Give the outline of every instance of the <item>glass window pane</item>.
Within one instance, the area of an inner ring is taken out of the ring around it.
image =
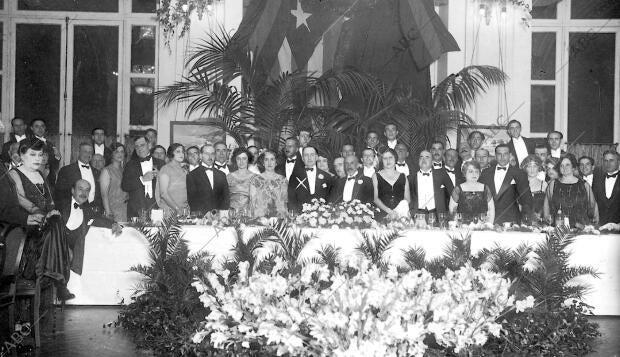
[[[18,9],[21,10],[56,11],[73,11],[96,12],[118,12],[119,6],[118,0],[51,0],[18,0]]]
[[[131,73],[147,73],[151,74],[155,72],[155,26],[132,26],[131,62]]]
[[[16,24],[16,33],[15,76],[15,116],[31,119],[36,118],[43,118],[47,123],[48,136],[58,145],[60,92],[60,68],[61,29],[60,25],[24,24]]]
[[[540,132],[545,133],[553,130],[555,119],[555,86],[533,85],[531,88],[531,111],[530,128],[531,132]]]
[[[132,0],[132,12],[137,13],[155,13],[156,9],[156,0]]]
[[[569,38],[570,43],[588,42],[587,49],[570,56],[569,61],[568,116],[568,140],[589,143],[611,143],[613,139],[614,93],[614,81],[615,71],[614,66],[616,51],[614,33],[570,33]]]
[[[153,125],[154,111],[154,101],[153,97],[154,85],[154,80],[145,78],[132,78],[131,81],[130,104],[130,125]]]
[[[620,1],[616,0],[571,0],[571,19],[616,19],[620,18]]]
[[[543,1],[533,1],[533,5],[531,15],[533,19],[557,19],[557,3],[553,1],[550,3]]]
[[[556,32],[532,32],[532,51],[531,74],[531,80],[551,80],[555,79],[556,51]]]
[[[76,152],[80,142],[85,141],[90,142],[91,130],[96,127],[103,127],[109,139],[116,136],[117,120],[118,57],[118,43],[119,31],[117,26],[75,26],[74,31],[73,87],[72,124],[72,152]]]

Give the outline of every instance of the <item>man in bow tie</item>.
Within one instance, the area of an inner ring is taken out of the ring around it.
[[[82,179],[76,181],[71,189],[71,199],[65,202],[60,207],[61,215],[65,224],[65,235],[68,246],[72,254],[71,265],[71,270],[78,274],[81,274],[83,265],[85,238],[91,226],[106,228],[111,229],[114,235],[119,235],[122,231],[122,227],[117,223],[110,219],[103,216],[100,211],[96,212],[88,201],[91,190],[91,186],[89,182]]]
[[[187,154],[188,168],[188,172],[192,171],[200,166],[200,155],[201,157],[200,149],[196,146],[191,146],[186,150]]]
[[[583,156],[578,160],[579,168],[579,172],[582,180],[586,181],[593,188],[593,181],[595,174],[595,170],[594,159],[588,156]]]
[[[9,141],[3,144],[2,149],[0,156],[1,161],[8,164],[11,160],[9,153],[10,148],[11,144],[20,142],[26,138],[26,130],[27,126],[23,118],[16,117],[11,120],[12,132],[10,136]]]
[[[102,209],[102,203],[100,193],[100,188],[95,178],[99,176],[99,172],[96,168],[91,167],[89,163],[93,155],[93,146],[89,143],[84,143],[79,144],[79,148],[77,161],[61,168],[56,181],[54,197],[58,205],[62,205],[71,200],[71,191],[74,185],[78,180],[83,179],[87,181],[93,189],[89,191],[88,202],[94,207]]]
[[[445,170],[441,169],[433,169],[431,152],[424,150],[419,154],[419,170],[410,175],[411,209],[416,213],[437,215],[440,213],[447,213],[450,194],[454,187]]]
[[[105,161],[106,166],[110,164],[112,159],[112,152],[109,148],[105,146],[105,130],[102,128],[94,128],[91,132],[91,136],[94,152],[96,154],[102,155]]]
[[[564,156],[567,153],[561,148],[563,139],[563,134],[558,131],[552,131],[547,134],[547,138],[548,146],[550,150],[550,156],[558,159]]]
[[[516,166],[520,166],[521,162],[529,155],[533,153],[535,144],[529,139],[521,136],[521,123],[516,120],[510,120],[507,125],[507,133],[511,139],[508,143],[508,147],[511,154],[516,158],[517,164]],[[497,211],[497,205],[496,208]],[[497,214],[496,217],[497,220]]]
[[[444,156],[445,156],[444,169],[450,178],[453,184],[453,188],[465,181],[460,168],[458,164],[459,160],[459,156],[458,152],[454,149],[446,149]]]
[[[229,150],[225,142],[221,141],[214,144],[215,152],[215,157],[214,168],[221,171],[227,176],[230,172],[230,167],[228,164]]]
[[[323,199],[327,202],[332,187],[331,176],[326,172],[317,168],[316,163],[318,156],[318,150],[312,146],[307,146],[303,151],[304,170],[297,173],[293,173],[289,179],[288,190],[288,209],[300,212],[304,203],[310,203],[312,199]]]
[[[375,151],[370,148],[367,148],[362,151],[362,173],[367,177],[371,178],[375,175],[377,159]]]
[[[403,143],[397,143],[395,150],[397,154],[396,170],[399,172],[405,174],[409,179],[410,174],[418,170],[417,164],[414,164],[412,160],[409,159],[409,151],[407,146]]]
[[[395,150],[397,145],[398,143],[399,145],[398,136],[399,132],[397,126],[394,124],[389,124],[385,126],[384,130],[384,134],[386,138],[386,146],[390,148]]]
[[[435,169],[442,169],[444,165],[444,144],[440,141],[434,141],[431,145],[430,154],[431,152],[432,158],[432,168]]]
[[[125,166],[122,179],[121,186],[122,190],[129,193],[128,206],[128,217],[139,217],[142,210],[147,210],[156,209],[157,207],[154,191],[159,170],[165,163],[158,159],[151,157],[148,143],[146,137],[140,136],[134,139],[134,143],[136,158],[131,159]]]
[[[189,173],[186,177],[186,182],[188,197],[188,201],[191,211],[195,211],[202,215],[210,212],[214,210],[219,211],[228,211],[230,205],[229,192],[229,188],[226,176],[222,171],[214,167],[214,160],[217,154],[214,145],[206,144],[201,149],[201,165]]]
[[[620,156],[616,151],[608,150],[603,153],[603,164],[604,174],[595,175],[593,181],[593,192],[598,205],[599,215],[599,222],[601,226],[608,223],[620,223],[620,180],[619,176]]]
[[[304,166],[302,156],[299,151],[299,140],[295,137],[290,137],[286,140],[284,150],[285,156],[285,160],[277,165],[274,172],[286,177],[288,181],[293,173],[300,175],[303,170]]]
[[[343,202],[348,202],[354,200],[358,200],[364,203],[373,203],[374,199],[374,189],[372,179],[365,176],[359,170],[359,159],[354,156],[347,156],[344,160],[345,169],[346,173],[346,177],[337,179],[330,195],[330,202],[336,203]]]
[[[531,204],[532,196],[529,187],[528,179],[524,171],[516,167],[509,164],[511,154],[509,146],[505,144],[500,144],[495,148],[495,152],[497,163],[484,170],[481,175],[480,181],[489,187],[493,195],[495,207],[495,224],[501,224],[505,222],[520,223],[523,215],[530,214],[532,205]]]
[[[45,144],[44,150],[48,155],[50,171],[54,177],[58,171],[58,169],[60,164],[61,156],[60,152],[56,146],[49,140],[45,136],[47,132],[47,128],[45,120],[38,118],[32,120],[30,124],[30,130],[34,138],[43,141]]]

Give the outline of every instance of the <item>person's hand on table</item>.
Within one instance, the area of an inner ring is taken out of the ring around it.
[[[37,214],[32,214],[28,215],[27,220],[27,225],[39,225],[43,222],[44,218],[44,215],[40,213],[35,213]]]

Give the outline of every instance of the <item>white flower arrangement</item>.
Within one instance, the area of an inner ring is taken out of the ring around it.
[[[374,207],[370,204],[365,204],[357,200],[335,204],[329,204],[323,199],[314,199],[309,203],[302,204],[302,213],[296,217],[295,223],[301,226],[305,226],[313,228],[335,228],[343,227],[368,228],[376,225]]]
[[[207,279],[193,284],[201,294],[201,300],[211,311],[201,329],[193,337],[194,343],[208,343],[216,349],[245,348],[259,345],[278,355],[391,356],[403,355],[423,356],[427,348],[423,340],[432,333],[440,345],[454,348],[456,353],[473,345],[483,345],[490,334],[498,336],[503,326],[495,321],[506,311],[515,308],[519,312],[533,306],[533,297],[515,303],[508,291],[511,283],[499,274],[467,266],[457,271],[449,271],[440,279],[435,279],[425,270],[416,270],[399,276],[394,265],[384,272],[363,259],[352,259],[332,272],[323,264],[307,264],[299,274],[284,277],[279,274],[282,267],[277,264],[270,274],[256,273],[248,277],[248,265],[240,265],[241,273],[237,282],[227,287],[220,284],[216,275],[211,273]],[[357,274],[350,274],[350,267],[357,269]]]

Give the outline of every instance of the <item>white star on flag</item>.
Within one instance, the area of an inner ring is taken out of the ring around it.
[[[297,9],[293,10],[290,11],[292,15],[296,17],[296,29],[303,25],[307,27],[308,31],[310,31],[307,21],[307,19],[313,14],[304,12],[301,6],[301,4],[299,0],[297,2]]]

